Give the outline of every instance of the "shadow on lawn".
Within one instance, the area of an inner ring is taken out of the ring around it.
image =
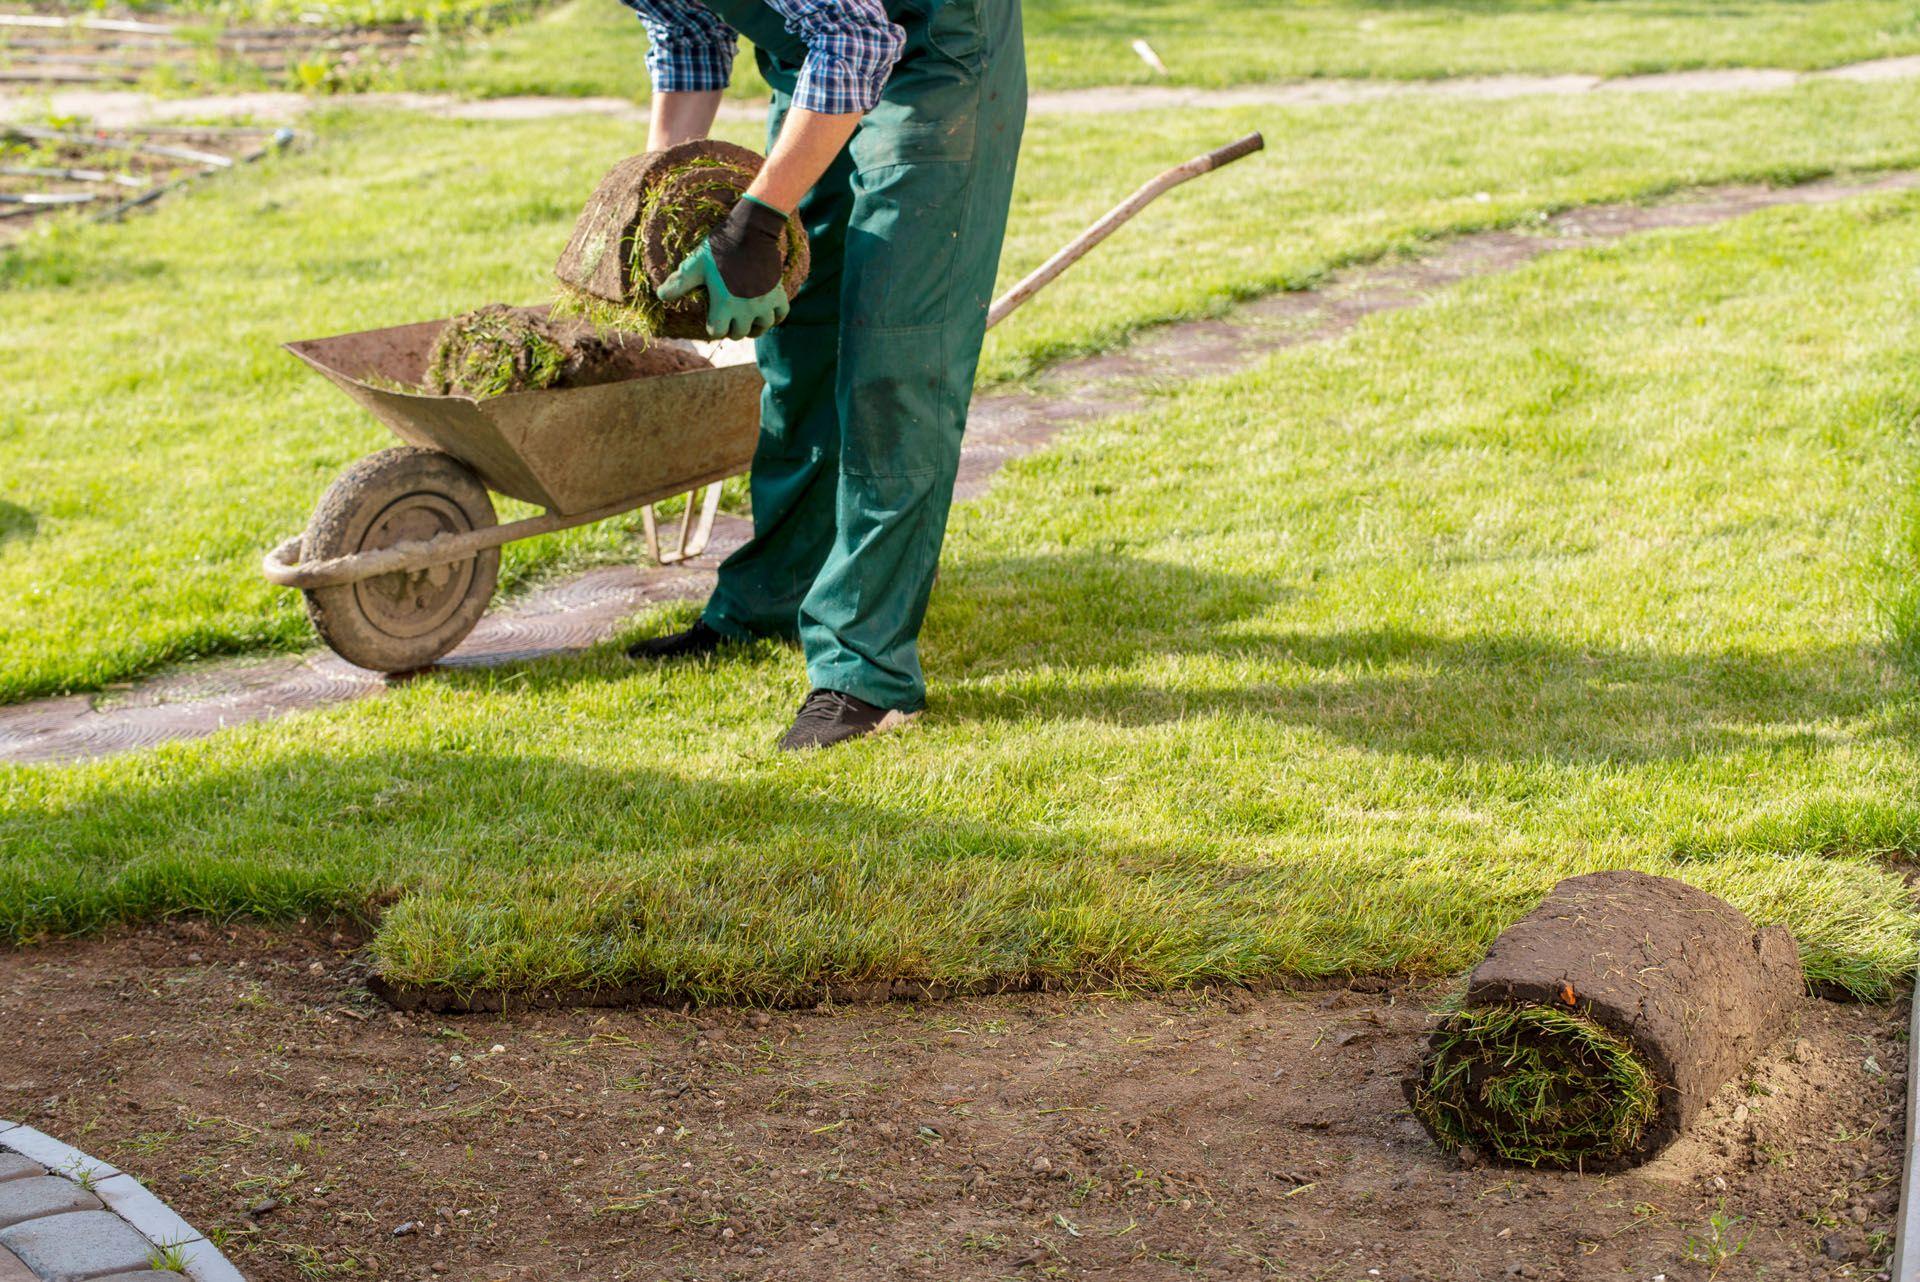
[[[1896,665],[1869,647],[1837,645],[1777,653],[1730,648],[1691,654],[1578,645],[1526,634],[1441,635],[1393,625],[1308,633],[1254,621],[1296,594],[1257,579],[1107,553],[1003,560],[956,578],[952,608],[991,627],[942,620],[974,677],[1004,673],[992,686],[952,686],[939,696],[937,716],[982,720],[1083,719],[1139,727],[1199,717],[1253,717],[1314,729],[1371,750],[1424,756],[1586,764],[1688,759],[1819,747],[1838,721],[1858,722],[1862,736],[1915,739],[1920,729]],[[1146,675],[1112,674],[1163,656],[1212,659],[1189,680],[1162,686]]]
[[[37,519],[30,510],[0,498],[0,546],[13,540],[31,537],[37,531]]]

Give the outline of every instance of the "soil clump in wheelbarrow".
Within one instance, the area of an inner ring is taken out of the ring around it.
[[[1683,882],[1630,871],[1611,871],[1566,879],[1536,909],[1501,935],[1470,978],[1462,1006],[1439,1025],[1405,1091],[1416,1115],[1445,1149],[1468,1148],[1504,1163],[1595,1171],[1621,1170],[1649,1159],[1682,1133],[1719,1089],[1766,1047],[1797,1005],[1804,983],[1794,940],[1779,926],[1759,930],[1736,908]]]
[[[683,348],[610,334],[601,335],[580,320],[555,320],[534,310],[493,303],[449,320],[431,347],[422,390],[434,395],[460,395],[481,399],[521,391],[584,386],[627,378],[655,376],[708,367],[709,361]]]
[[[587,203],[555,268],[562,289],[554,310],[582,316],[601,329],[667,337],[704,338],[706,302],[702,294],[667,305],[654,292],[729,213],[760,169],[764,158],[747,148],[717,140],[701,140],[627,158],[610,170]],[[806,277],[810,261],[807,237],[798,217],[790,217],[781,244],[784,266],[782,283],[791,298]]]

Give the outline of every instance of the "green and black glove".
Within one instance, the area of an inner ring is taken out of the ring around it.
[[[715,338],[758,337],[787,316],[791,303],[781,283],[784,265],[778,240],[789,216],[751,196],[742,196],[722,223],[680,265],[656,291],[662,302],[673,303],[704,287],[707,294],[706,330]]]

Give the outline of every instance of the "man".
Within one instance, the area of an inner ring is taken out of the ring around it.
[[[757,636],[799,640],[813,687],[780,747],[817,748],[902,724],[923,709],[926,689],[916,649],[947,521],[968,405],[1004,232],[1026,105],[1025,61],[1017,0],[629,0],[648,28],[653,91],[650,149],[706,136],[729,78],[737,31],[754,41],[760,70],[773,89],[767,162],[738,207],[662,288],[663,297],[706,291],[710,332],[759,335],[756,358],[767,383],[751,480],[754,538],[725,562],[702,616],[688,631],[636,644],[633,659],[699,657]],[[777,233],[794,209],[811,237],[812,273],[791,301],[781,291]]]

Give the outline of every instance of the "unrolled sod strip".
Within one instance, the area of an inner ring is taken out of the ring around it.
[[[695,298],[665,306],[654,291],[725,217],[757,174],[764,158],[747,148],[717,140],[701,140],[624,159],[606,175],[586,205],[555,268],[563,291],[555,311],[580,314],[602,326],[667,337],[705,338],[705,299]],[[805,278],[809,267],[808,239],[797,217],[790,218],[781,245],[785,265],[782,282],[791,298]]]
[[[1681,1134],[1718,1090],[1770,1043],[1800,999],[1804,983],[1794,940],[1781,927],[1756,928],[1737,908],[1684,883],[1628,870],[1573,877],[1557,885],[1538,908],[1501,935],[1471,976],[1461,1008],[1441,1022],[1406,1089],[1415,1113],[1443,1148],[1471,1147],[1497,1162],[1588,1170],[1618,1170],[1648,1160]]]

